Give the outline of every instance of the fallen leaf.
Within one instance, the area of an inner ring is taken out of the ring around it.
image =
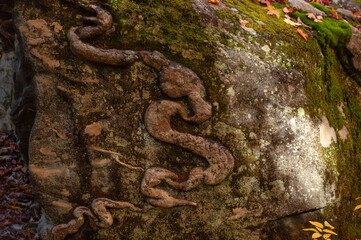
[[[293,21],[289,19],[285,18],[287,19],[284,19],[284,22],[290,25],[295,26],[299,26],[302,24]]]
[[[214,4],[218,4],[221,2],[218,0],[206,0],[210,3]]]
[[[324,234],[323,237],[325,239],[329,239],[331,236],[331,234]]]
[[[306,13],[306,16],[310,19],[315,21],[313,22],[321,22],[319,18],[317,17],[312,13]]]
[[[303,24],[301,25],[310,29],[311,29],[313,28],[303,23],[301,19],[298,17],[297,20],[300,24]]]
[[[297,11],[297,9],[295,8],[290,8],[284,7],[283,10],[284,13],[288,14],[289,13],[293,13]]]
[[[308,228],[306,229],[301,229],[304,231],[312,231],[317,233],[319,231],[314,228]]]
[[[281,17],[280,16],[280,11],[276,9],[269,9],[269,12],[268,10],[267,15],[276,15],[277,18]]]
[[[309,221],[309,223],[311,223],[313,225],[318,227],[322,229],[324,228],[323,224],[315,221]]]
[[[312,236],[313,239],[316,239],[322,236],[320,233],[314,233]]]
[[[324,221],[324,226],[330,228],[330,229],[334,229],[336,228],[332,226],[328,221]]]
[[[306,33],[304,33],[302,29],[298,28],[297,27],[297,32],[307,41],[309,37]]]
[[[239,21],[242,26],[246,26],[249,22],[247,20],[239,19]]]
[[[361,209],[361,205],[357,205],[354,210],[355,211]]]
[[[337,233],[333,232],[333,231],[328,229],[324,229],[323,232],[328,233],[335,235],[339,235]]]
[[[24,229],[23,232],[25,237],[27,237],[31,238],[31,234],[29,233],[31,233],[31,229]]]
[[[337,19],[338,21],[339,17],[335,9],[334,8],[333,6],[331,9],[333,14],[336,20]]]

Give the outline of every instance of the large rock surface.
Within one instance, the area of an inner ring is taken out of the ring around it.
[[[19,1],[16,6],[17,52],[15,102],[13,116],[17,134],[21,140],[23,152],[29,147],[30,170],[33,178],[35,195],[44,212],[38,229],[43,239],[53,239],[53,227],[74,219],[73,212],[79,205],[87,215],[105,216],[106,212],[98,204],[105,204],[103,198],[130,203],[144,210],[114,209],[110,212],[114,219],[100,228],[93,219],[85,217],[85,225],[78,214],[70,225],[79,225],[67,239],[302,239],[306,239],[308,234],[296,231],[306,227],[307,222],[338,201],[336,179],[339,173],[336,168],[337,137],[329,132],[341,130],[329,125],[326,117],[318,119],[305,111],[310,101],[307,96],[307,77],[295,66],[308,60],[281,51],[294,42],[294,36],[284,41],[273,42],[255,32],[256,38],[240,28],[234,31],[234,26],[218,30],[228,38],[214,41],[214,79],[201,79],[194,73],[190,63],[187,68],[171,56],[167,58],[157,52],[120,51],[105,58],[109,47],[97,44],[82,46],[91,31],[76,32],[68,40],[67,35],[72,27],[80,26],[76,16],[85,12],[74,5],[61,5],[56,1]],[[201,15],[211,31],[216,31],[213,26],[228,26],[216,17],[216,12],[203,1],[192,8]],[[207,180],[188,191],[176,190],[165,183],[175,186],[188,178],[191,171],[195,179],[201,174]],[[197,117],[176,116],[167,122],[167,116],[184,111],[179,103],[187,105],[186,110]],[[167,209],[162,207],[173,201],[167,194],[178,199],[184,199],[189,202]],[[310,49],[310,56],[322,59],[321,49]],[[228,155],[227,164],[222,162],[209,171],[205,170],[215,162],[225,159]],[[126,55],[129,62],[115,62],[111,60]],[[98,12],[98,17],[104,17],[104,27],[108,17],[107,12]],[[177,182],[163,176],[160,169],[168,176],[178,175]],[[121,208],[122,204],[108,204],[114,208]],[[158,181],[165,180],[157,189]],[[97,51],[93,57],[87,53]],[[176,83],[168,86],[168,80]],[[182,52],[185,59],[190,56]],[[177,132],[169,129],[170,124]],[[83,34],[83,40],[76,37]]]
[[[10,118],[10,113],[11,109],[10,109],[13,99],[12,95],[14,90],[14,66],[15,54],[13,50],[8,49],[4,43],[0,41],[1,50],[0,69],[0,80],[1,78],[0,85],[0,132],[9,132],[12,128]]]

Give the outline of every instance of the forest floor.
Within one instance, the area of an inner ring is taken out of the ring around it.
[[[39,239],[36,232],[36,227],[40,214],[37,209],[37,205],[33,203],[32,186],[27,163],[21,157],[14,137],[0,132],[0,239],[5,240],[32,240]]]

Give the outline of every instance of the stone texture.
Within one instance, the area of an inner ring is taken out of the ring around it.
[[[359,71],[361,71],[361,32],[359,31],[355,28],[353,28],[353,34],[351,38],[347,48],[351,53],[353,55],[352,62],[355,68]]]
[[[86,9],[98,14],[102,21],[95,22],[84,31],[77,22],[68,19],[84,12],[74,8],[65,13],[52,1],[32,1],[28,3],[18,2],[16,6],[17,52],[15,102],[12,114],[23,152],[27,153],[29,142],[30,171],[33,177],[35,195],[44,212],[38,229],[43,239],[98,239],[218,239],[275,239],[275,230],[285,228],[281,239],[305,239],[305,235],[291,233],[308,219],[304,216],[314,215],[336,201],[335,183],[327,180],[328,160],[334,156],[330,148],[323,149],[320,140],[320,121],[308,115],[304,109],[308,100],[305,92],[306,76],[281,60],[284,54],[269,43],[251,44],[246,40],[252,36],[243,31],[229,33],[229,44],[217,40],[215,48],[216,61],[214,65],[216,80],[201,79],[193,70],[167,58],[161,52],[126,49],[101,48],[85,41],[97,33],[111,30],[110,15],[102,8],[95,6]],[[215,26],[219,23],[214,10],[206,1],[194,1],[193,9]],[[46,13],[39,9],[49,9]]]
[[[1,50],[0,69],[0,80],[1,78],[0,85],[0,132],[9,132],[12,128],[10,118],[10,108],[13,100],[14,82],[13,84],[14,72],[14,65],[15,55],[14,51],[5,47],[4,43],[0,41]]]
[[[296,7],[294,8],[298,9],[312,13],[318,16],[325,16],[327,15],[323,12],[314,7],[308,3],[302,0],[289,0],[289,3],[291,7]]]

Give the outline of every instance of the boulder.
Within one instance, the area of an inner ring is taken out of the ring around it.
[[[360,179],[355,166],[357,143],[352,142],[360,129],[354,118],[360,106],[359,87],[343,69],[338,59],[332,59],[341,83],[331,90],[341,90],[330,97],[327,93],[328,85],[326,59],[316,39],[310,37],[307,42],[280,20],[272,16],[267,16],[263,7],[249,0],[232,6],[241,12],[245,4],[267,19],[256,19],[268,23],[247,26],[258,34],[251,34],[240,26],[223,22],[207,1],[167,1],[116,3],[108,5],[89,3],[79,4],[75,1],[16,1],[15,12],[15,23],[17,34],[16,55],[15,101],[12,114],[23,153],[28,153],[30,171],[33,179],[35,199],[42,207],[42,217],[37,230],[43,239],[239,239],[305,239],[310,236],[301,231],[311,221],[331,216],[335,223],[340,225],[352,215],[340,201],[349,201],[357,194],[349,178]],[[349,137],[337,142],[338,133],[344,127],[348,128]],[[342,101],[345,109],[343,117],[338,107]],[[351,144],[344,151],[341,144]],[[343,229],[344,238],[350,233]],[[341,99],[346,92],[349,99]]]

